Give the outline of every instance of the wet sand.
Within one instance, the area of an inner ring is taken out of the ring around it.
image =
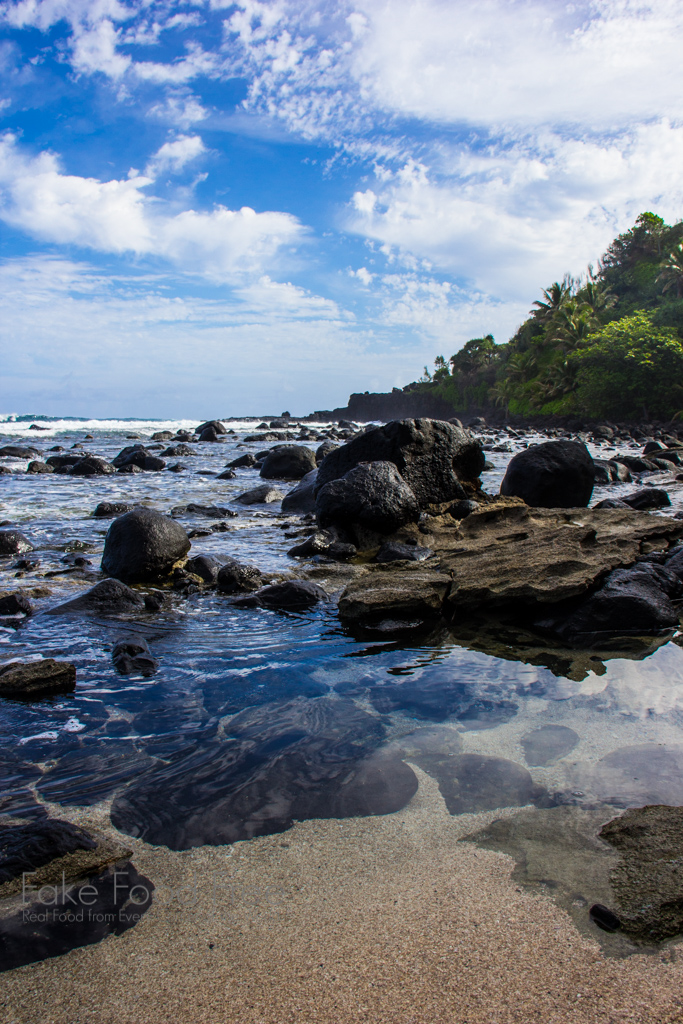
[[[134,850],[134,865],[156,884],[155,901],[138,925],[119,937],[1,975],[0,1020],[17,1024],[319,1024],[508,1024],[541,1024],[637,1022],[659,1024],[683,1021],[683,957],[675,947],[618,960],[605,955],[595,940],[578,932],[568,915],[546,895],[520,889],[511,878],[512,858],[456,841],[502,815],[500,811],[454,817],[447,813],[435,782],[416,767],[421,787],[407,808],[396,814],[373,818],[303,822],[288,832],[229,847],[208,847],[177,853],[122,836]],[[75,821],[108,828],[106,805],[82,811],[53,810]]]

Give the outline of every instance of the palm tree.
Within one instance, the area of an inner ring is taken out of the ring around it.
[[[544,323],[551,319],[571,297],[573,285],[572,278],[566,275],[562,282],[555,282],[547,289],[543,290],[544,301],[537,300],[532,305],[537,308],[531,310],[531,315],[536,319]]]
[[[583,287],[578,294],[578,298],[584,303],[590,307],[594,313],[608,310],[614,306],[617,301],[617,296],[611,291],[609,287],[605,287],[590,277],[587,282]]]
[[[575,351],[600,325],[592,307],[586,302],[581,302],[576,299],[569,299],[555,315],[548,329],[547,340],[555,345],[564,354]]]
[[[683,297],[683,244],[679,244],[660,265],[661,271],[656,280],[658,282],[663,281],[662,293],[665,293],[675,287],[677,299]]]

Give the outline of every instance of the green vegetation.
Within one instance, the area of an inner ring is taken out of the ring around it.
[[[433,370],[407,389],[427,392],[450,403],[456,414],[498,408],[505,413],[527,415],[579,415],[594,418],[669,420],[683,413],[683,222],[670,226],[652,212],[640,214],[633,228],[616,238],[602,258],[596,271],[590,266],[584,279],[567,277],[544,290],[541,299],[534,302],[529,317],[506,344],[496,344],[492,335],[473,339],[448,360],[438,356]]]

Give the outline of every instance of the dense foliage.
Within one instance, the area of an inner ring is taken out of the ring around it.
[[[425,368],[425,376],[409,390],[429,391],[448,402],[456,413],[488,410],[494,406],[510,414],[575,414],[595,418],[668,420],[683,412],[683,221],[671,226],[650,212],[639,215],[634,227],[614,240],[600,261],[596,272],[591,266],[583,279],[567,277],[544,290],[541,299],[534,302],[529,317],[507,343],[497,345],[491,335],[471,340],[448,360],[439,355],[432,373]]]

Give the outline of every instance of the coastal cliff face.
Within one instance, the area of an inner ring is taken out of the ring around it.
[[[312,415],[311,419],[335,420],[346,419],[363,422],[376,421],[386,421],[410,418],[421,418],[448,419],[455,415],[452,405],[437,395],[420,391],[412,391],[395,389],[388,393],[355,393],[350,395],[347,406],[331,410],[319,410]]]

